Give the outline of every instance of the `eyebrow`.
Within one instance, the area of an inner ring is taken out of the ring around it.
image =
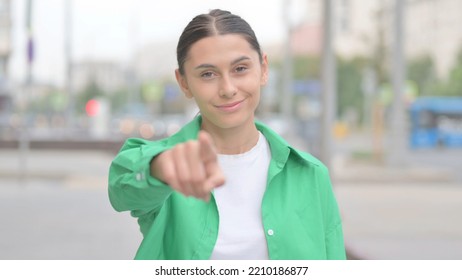
[[[245,60],[249,60],[251,59],[247,56],[242,56],[234,60],[229,64],[232,65],[233,65],[241,62]],[[216,68],[216,66],[211,64],[203,63],[205,64],[201,64],[195,67],[194,69],[211,68]]]

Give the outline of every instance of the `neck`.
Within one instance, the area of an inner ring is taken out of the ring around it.
[[[216,147],[219,154],[240,154],[248,151],[254,147],[257,143],[259,138],[259,134],[255,124],[244,127],[224,129],[206,126],[203,122],[202,128],[210,134],[214,141]]]

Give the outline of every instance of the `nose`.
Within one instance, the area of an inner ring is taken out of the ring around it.
[[[229,76],[223,76],[221,82],[219,95],[224,98],[231,98],[237,94],[237,89]]]

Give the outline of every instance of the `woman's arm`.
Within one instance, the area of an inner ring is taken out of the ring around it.
[[[117,211],[132,210],[140,210],[144,212],[160,209],[166,199],[174,189],[186,196],[193,196],[200,199],[208,200],[213,189],[224,184],[224,176],[218,163],[217,156],[211,137],[205,132],[200,132],[197,140],[192,140],[169,147],[166,140],[155,142],[150,142],[140,139],[128,139],[112,163],[109,172],[109,195],[111,203]]]
[[[149,142],[145,140],[133,138],[127,140],[111,164],[109,171],[109,196],[112,206],[118,211],[134,210],[149,211],[158,211],[161,207],[168,196],[172,193],[172,189],[166,184],[150,175],[150,167],[152,159],[159,154],[168,149],[165,141]]]

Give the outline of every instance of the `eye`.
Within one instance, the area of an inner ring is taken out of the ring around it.
[[[200,74],[200,77],[206,79],[208,79],[213,78],[214,74],[213,72],[209,71],[205,72],[204,72]]]
[[[239,66],[235,68],[235,72],[239,72],[237,73],[243,72],[247,70],[247,67],[245,66]]]

